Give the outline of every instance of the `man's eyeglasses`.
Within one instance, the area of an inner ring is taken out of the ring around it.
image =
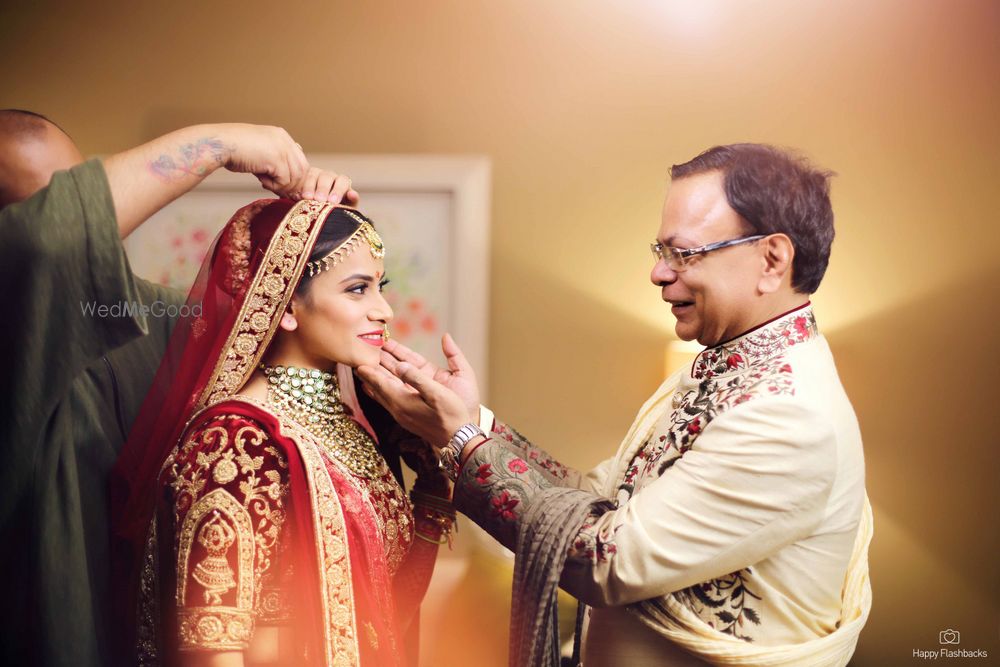
[[[694,248],[686,249],[670,247],[657,242],[651,243],[650,248],[657,261],[664,260],[669,268],[676,272],[684,271],[689,265],[693,258],[719,249],[752,242],[766,237],[766,235],[755,235],[746,237],[717,242]]]

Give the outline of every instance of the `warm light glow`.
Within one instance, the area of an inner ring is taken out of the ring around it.
[[[704,348],[701,344],[696,341],[670,340],[666,347],[664,368],[666,377],[680,369],[690,366],[696,357]]]
[[[77,140],[83,153],[112,153],[182,126],[220,118],[281,124],[310,152],[488,155],[493,162],[489,318],[490,408],[564,463],[585,469],[612,455],[638,409],[667,373],[690,364],[700,346],[675,340],[675,320],[650,277],[649,243],[658,229],[669,167],[713,145],[749,140],[793,147],[838,174],[831,185],[837,230],[829,270],[812,302],[861,426],[866,452],[866,486],[876,505],[871,561],[875,606],[852,663],[863,666],[904,664],[914,648],[937,646],[937,632],[954,626],[970,648],[996,641],[995,519],[986,512],[1000,501],[991,479],[997,430],[995,345],[1000,329],[993,293],[1000,284],[1000,212],[994,192],[1000,148],[997,28],[1000,5],[996,0],[836,2],[789,0],[625,0],[619,3],[473,3],[325,2],[306,0],[295,25],[294,45],[262,59],[269,44],[247,44],[247,36],[273,34],[272,12],[234,12],[224,3],[194,3],[182,10],[150,3],[68,3],[56,13],[41,3],[7,3],[0,54],[18,65],[6,71],[0,105],[47,112]],[[443,561],[421,625],[435,667],[505,666],[511,564],[501,557],[468,558],[468,570]],[[456,550],[472,541],[464,525],[456,538]],[[54,44],[73,58],[52,58]]]
[[[701,0],[697,1],[683,0],[654,0],[648,3],[650,10],[660,15],[664,24],[670,28],[672,33],[678,36],[700,36],[710,31],[711,26],[717,22],[724,8],[723,3],[718,0]]]

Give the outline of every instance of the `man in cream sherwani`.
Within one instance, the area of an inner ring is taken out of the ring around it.
[[[827,173],[771,146],[740,144],[713,148],[671,170],[672,183],[653,250],[656,260],[650,276],[676,318],[677,337],[706,346],[691,365],[668,379],[641,410],[617,454],[585,475],[566,468],[487,412],[478,414],[474,377],[457,348],[446,340],[450,371],[436,369],[400,346],[390,346],[382,369],[362,369],[371,391],[408,428],[440,448],[446,462],[456,457],[455,505],[506,546],[525,554],[525,540],[543,541],[522,525],[534,501],[553,486],[576,487],[586,511],[574,527],[559,584],[591,607],[583,655],[585,667],[700,664],[791,665],[842,665],[848,662],[871,605],[866,561],[872,521],[865,494],[862,444],[858,424],[809,301],[824,275],[834,234]],[[532,522],[549,510],[535,506]]]

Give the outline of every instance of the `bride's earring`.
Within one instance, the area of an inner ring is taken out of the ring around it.
[[[293,314],[287,310],[283,314],[279,323],[279,325],[283,330],[291,332],[297,329],[297,320]]]

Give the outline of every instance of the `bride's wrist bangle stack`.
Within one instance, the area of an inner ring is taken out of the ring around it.
[[[419,538],[437,545],[446,544],[451,548],[453,528],[457,533],[457,528],[455,524],[456,512],[451,502],[440,497],[414,490],[410,492],[411,501],[414,507],[415,535]],[[419,529],[425,528],[424,533]]]
[[[415,480],[412,488],[418,492],[423,493],[437,497],[446,501],[450,501],[452,494],[452,482],[436,463],[433,467],[428,466],[417,471]]]

